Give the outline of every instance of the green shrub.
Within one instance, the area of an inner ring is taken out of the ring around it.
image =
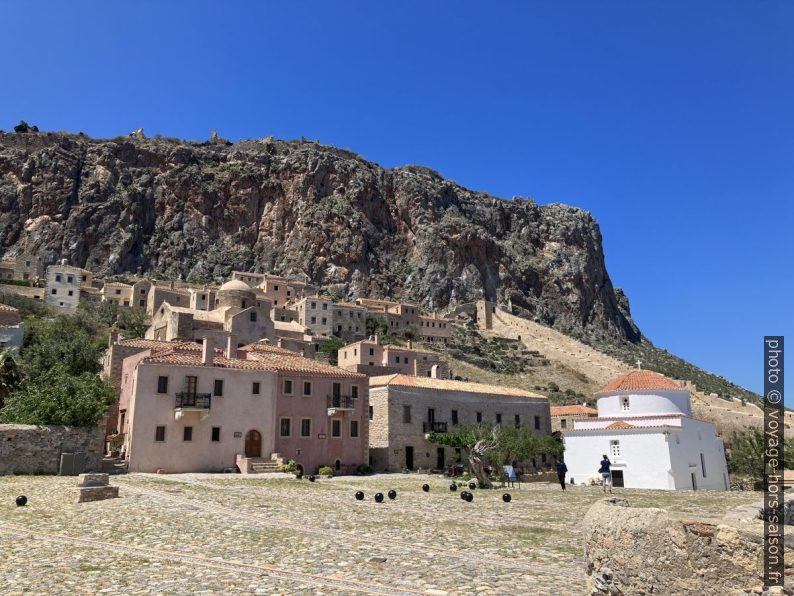
[[[12,285],[19,286],[27,287],[31,287],[31,283],[29,280],[7,279],[0,279],[0,284]]]
[[[333,474],[333,469],[329,466],[323,466],[319,468],[318,473],[319,475],[332,476]]]
[[[282,466],[281,471],[289,473],[296,472],[298,468],[297,462],[289,458]]]
[[[358,475],[368,475],[373,473],[373,471],[372,467],[367,464],[359,464],[357,467],[356,471]]]

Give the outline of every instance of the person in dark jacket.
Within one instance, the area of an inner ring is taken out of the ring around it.
[[[566,465],[563,460],[558,460],[556,464],[557,475],[561,486],[562,490],[566,490],[566,486],[565,479],[568,469]]]
[[[606,495],[607,486],[609,489],[609,493],[612,494],[612,486],[611,463],[609,459],[606,454],[603,454],[601,463],[600,464],[599,472],[601,475],[601,480],[602,492]]]

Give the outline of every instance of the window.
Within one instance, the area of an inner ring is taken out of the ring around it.
[[[332,422],[332,437],[341,437],[341,420],[337,419],[333,419]]]
[[[216,379],[214,382],[213,396],[223,396],[223,389],[224,381],[222,380]]]
[[[313,302],[311,304],[311,309],[316,309],[316,304],[317,303]]]
[[[620,442],[617,440],[610,440],[610,455],[615,458],[619,457],[621,453],[620,448]]]
[[[293,381],[289,379],[285,379],[283,382],[283,393],[286,395],[292,395],[293,391]]]
[[[476,412],[476,422],[478,423],[482,422],[482,412]]]
[[[249,317],[251,322],[256,322],[257,320],[257,314],[255,311],[251,311],[253,312],[250,312]]]
[[[303,395],[306,396],[311,396],[312,392],[312,383],[308,381],[304,381],[303,386]]]
[[[561,428],[567,428],[567,421],[566,419],[562,419],[561,418],[560,423]]]
[[[61,282],[61,276],[60,274],[56,274],[55,279],[56,282]]]
[[[323,310],[328,310],[328,304],[324,303],[323,302],[322,309]]]
[[[260,382],[253,382],[252,385],[252,394],[255,395],[259,395],[260,393]]]
[[[358,387],[357,385],[353,385],[352,387],[351,385],[351,396],[353,399],[357,399],[358,397]]]
[[[706,470],[704,454],[700,452],[700,457],[702,472],[703,477],[706,478],[707,474],[706,475]]]
[[[57,290],[54,288],[52,288],[51,291],[51,295],[55,295],[57,294]]]
[[[453,427],[458,425],[458,411],[456,410],[452,410],[451,413],[451,419]]]
[[[403,405],[403,423],[411,423],[411,406],[407,405]]]
[[[220,442],[220,435],[221,427],[215,426],[211,428],[211,441],[214,442]]]
[[[316,324],[316,316],[312,316],[311,318],[311,322],[312,324]]]
[[[540,428],[540,416],[534,416],[534,428],[535,430],[539,430]]]
[[[324,317],[322,319],[322,324],[325,325],[327,324],[327,319],[328,318]]]
[[[144,299],[140,299],[139,302],[139,307],[144,307],[145,305],[145,301]]]
[[[502,415],[501,413],[497,413],[496,416],[496,423],[497,425],[501,425],[502,423]]]
[[[73,290],[69,290],[68,292],[68,296],[73,296]]]
[[[188,442],[192,441],[193,430],[193,426],[186,426],[184,427],[183,428],[183,441]]]
[[[516,414],[515,416],[514,414],[514,420],[515,428],[520,428],[521,424],[520,419],[520,415]]]
[[[353,438],[357,438],[359,435],[359,424],[358,420],[351,420],[350,423],[350,437]]]
[[[630,406],[629,397],[623,397],[621,401],[622,409],[624,411],[628,411],[630,410]]]
[[[290,437],[291,433],[291,418],[280,418],[280,437]]]
[[[121,294],[121,290],[120,289],[116,289],[115,292],[116,295],[120,295]]]
[[[145,289],[140,289],[140,293],[141,295],[145,295],[146,291]]]
[[[372,421],[374,416],[374,410],[373,406],[369,405],[368,408],[369,420]]]
[[[166,427],[164,426],[156,426],[155,429],[155,442],[165,442]]]
[[[300,437],[311,437],[311,422],[312,422],[310,418],[303,418],[301,420],[301,424]]]
[[[278,285],[274,285],[274,291],[278,291],[279,287]]]
[[[157,384],[157,393],[164,394],[168,392],[168,376],[159,376]]]
[[[72,284],[73,282],[73,276],[69,275],[67,277],[67,283]]]

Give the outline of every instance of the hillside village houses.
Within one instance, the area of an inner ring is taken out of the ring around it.
[[[689,490],[706,489],[729,490],[728,476],[723,443],[713,424],[693,418],[689,391],[661,374],[645,370],[633,370],[618,377],[595,394],[597,401],[597,417],[581,417],[573,420],[573,429],[564,432],[565,458],[569,475],[578,484],[589,482],[597,473],[601,456],[605,454],[610,458],[614,485],[630,488]]]
[[[24,337],[24,324],[21,319],[19,312],[16,308],[4,304],[0,304],[0,350],[6,349],[17,350],[21,347]]]
[[[598,416],[598,410],[582,404],[578,405],[552,406],[550,409],[552,432],[564,432],[568,430],[572,430],[574,425],[574,420],[582,418],[590,418]]]

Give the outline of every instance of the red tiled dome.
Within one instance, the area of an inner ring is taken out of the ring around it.
[[[673,389],[681,390],[682,387],[670,379],[659,373],[645,370],[633,370],[618,377],[601,389],[598,393],[628,391],[634,390]]]

